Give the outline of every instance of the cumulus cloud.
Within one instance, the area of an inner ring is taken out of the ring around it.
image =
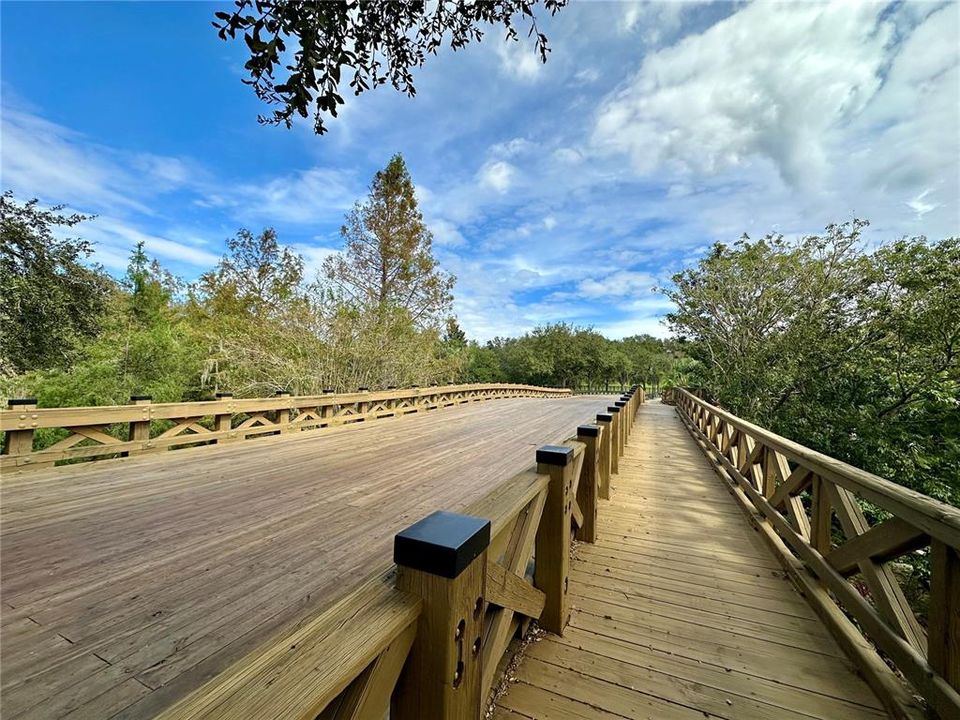
[[[627,155],[639,171],[646,174],[662,166],[688,172],[714,174],[762,156],[775,164],[787,184],[806,187],[821,181],[827,164],[827,133],[841,128],[862,111],[882,85],[882,73],[895,26],[884,18],[884,6],[874,3],[754,3],[700,33],[688,36],[673,46],[646,55],[637,73],[600,106],[592,140],[601,149]]]
[[[510,163],[502,160],[498,160],[489,162],[482,167],[478,174],[478,180],[482,186],[492,189],[501,194],[505,193],[510,189],[516,178],[517,174],[517,168]]]
[[[532,43],[521,39],[516,41],[503,41],[496,44],[496,54],[500,61],[500,68],[503,73],[519,81],[528,82],[535,80],[544,72],[545,67]]]

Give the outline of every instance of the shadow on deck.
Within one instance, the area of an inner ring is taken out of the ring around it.
[[[527,647],[505,694],[497,700],[493,717],[504,719],[613,718],[770,718],[822,718],[826,720],[887,717],[881,704],[782,569],[716,475],[672,408],[655,402],[641,407],[633,433],[611,486],[611,499],[600,504],[598,543],[578,545],[572,554],[569,592],[573,615],[562,637],[547,634]]]

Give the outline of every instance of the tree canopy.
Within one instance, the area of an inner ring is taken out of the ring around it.
[[[867,253],[861,238],[863,221],[829,226],[823,234],[790,241],[776,234],[754,241],[746,236],[732,246],[718,245],[695,266],[676,274],[667,293],[678,309],[668,316],[672,329],[688,340],[688,353],[701,363],[688,377],[730,411],[827,454],[936,497],[960,505],[960,238],[931,243],[922,237],[898,240]]]
[[[103,310],[113,287],[113,282],[99,267],[85,262],[92,252],[92,245],[83,239],[62,237],[61,232],[91,218],[79,214],[63,215],[61,205],[44,211],[35,199],[20,204],[9,190],[0,197],[0,349],[0,367],[10,372],[22,372],[33,369],[63,368],[69,365],[83,344],[94,338],[100,329]]]
[[[259,116],[260,123],[291,126],[294,116],[308,117],[313,112],[315,133],[326,133],[325,118],[337,116],[338,106],[343,104],[341,77],[345,69],[352,77],[349,84],[355,95],[389,82],[394,88],[411,96],[415,95],[413,70],[422,66],[428,55],[434,55],[446,43],[455,51],[484,36],[484,25],[500,26],[509,40],[518,40],[517,21],[525,23],[528,35],[534,38],[541,61],[545,62],[549,51],[547,37],[538,29],[534,9],[541,0],[448,0],[400,2],[360,2],[356,0],[235,0],[233,12],[217,11],[213,24],[222,40],[243,38],[250,56],[244,67],[249,77],[242,81],[252,87],[258,98],[268,105],[279,106],[271,115]],[[543,0],[544,6],[552,15],[565,5],[568,0]]]

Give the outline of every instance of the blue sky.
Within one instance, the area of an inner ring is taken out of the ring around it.
[[[769,233],[804,234],[855,216],[871,219],[871,243],[919,233],[935,239],[960,232],[960,52],[960,18],[957,3],[646,3],[576,2],[553,19],[539,13],[553,50],[544,67],[528,42],[506,43],[494,28],[479,45],[431,59],[416,75],[417,97],[411,100],[387,87],[353,98],[324,137],[314,136],[309,121],[288,130],[257,125],[262,107],[241,80],[244,47],[220,41],[209,21],[229,3],[60,3],[4,1],[0,6],[2,29],[2,188],[99,216],[81,228],[97,245],[96,260],[119,274],[135,241],[144,239],[148,252],[189,281],[213,264],[236,229],[275,226],[282,241],[301,252],[312,269],[340,246],[338,231],[346,210],[365,193],[370,177],[397,151],[407,158],[442,266],[458,276],[456,311],[468,335],[484,340],[561,320],[594,327],[614,338],[638,332],[666,335],[660,319],[670,306],[651,290],[718,240]]]

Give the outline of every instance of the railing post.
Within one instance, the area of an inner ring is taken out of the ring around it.
[[[626,414],[626,434],[628,438],[632,429],[634,414],[634,407],[631,394],[629,391],[621,397],[621,401],[624,402],[623,410]]]
[[[623,443],[625,448],[629,436],[630,428],[630,421],[629,404],[622,396],[620,400],[615,401],[614,405],[620,409],[621,415],[621,427],[623,438]]]
[[[291,432],[289,425],[291,418],[291,411],[289,407],[278,409],[276,417],[277,424],[280,426],[280,434]],[[285,390],[279,390],[275,393],[277,398],[289,398],[291,395],[289,391]]]
[[[364,421],[370,406],[370,403],[366,401],[358,401],[357,404],[357,413]],[[369,393],[369,387],[359,387],[357,392],[364,393]]]
[[[19,413],[17,425],[19,429],[6,432],[3,447],[3,454],[23,457],[27,463],[31,462],[30,455],[33,450],[34,429],[36,422],[30,416],[32,411],[37,409],[37,398],[8,399],[7,409],[12,412]]]
[[[321,420],[325,421],[322,426],[329,426],[329,420],[334,412],[333,404],[329,405],[324,405],[320,407],[320,416]],[[330,388],[326,388],[322,390],[324,395],[334,394],[334,389]]]
[[[585,542],[596,543],[599,485],[599,451],[601,428],[597,425],[582,425],[577,427],[577,439],[585,445],[582,467],[576,494],[577,502],[583,514],[583,523],[576,533],[576,539]]]
[[[413,645],[393,696],[390,720],[418,720],[422,718],[454,718],[458,720],[479,720],[481,713],[482,652],[484,601],[488,546],[490,541],[490,522],[485,519],[445,512],[436,512],[396,535],[394,543],[394,559],[398,566],[397,588],[422,598],[423,607]]]
[[[608,406],[607,411],[614,414],[615,455],[618,458],[623,455],[625,443],[624,436],[624,429],[625,419],[624,415],[621,411],[621,407],[616,405]],[[618,468],[619,462],[614,463],[617,467],[616,471],[618,474]]]
[[[535,570],[534,585],[545,593],[545,605],[538,623],[546,630],[561,635],[569,618],[568,595],[569,552],[570,554],[573,481],[573,448],[564,446],[544,446],[536,451],[537,472],[549,476],[548,491],[535,543]]]
[[[599,460],[599,494],[602,499],[610,499],[610,486],[611,472],[615,472],[618,465],[614,461],[615,448],[613,434],[614,415],[608,413],[597,413],[596,422],[601,429]]]
[[[148,395],[132,395],[130,398],[130,405],[143,406],[141,420],[135,421],[129,423],[128,435],[128,441],[140,443],[138,447],[134,448],[129,451],[121,454],[123,456],[134,455],[143,453],[147,451],[146,445],[150,439],[151,412],[148,406],[152,404],[152,396]]]
[[[232,401],[234,396],[232,392],[216,392],[215,397],[218,402],[228,402],[227,408],[228,412],[221,412],[214,415],[214,430],[219,433],[232,431]],[[224,443],[236,438],[229,436],[219,437],[214,441],[218,444]]]
[[[960,551],[933,537],[930,549],[930,581],[928,659],[932,668],[938,673],[955,689],[960,691]]]

